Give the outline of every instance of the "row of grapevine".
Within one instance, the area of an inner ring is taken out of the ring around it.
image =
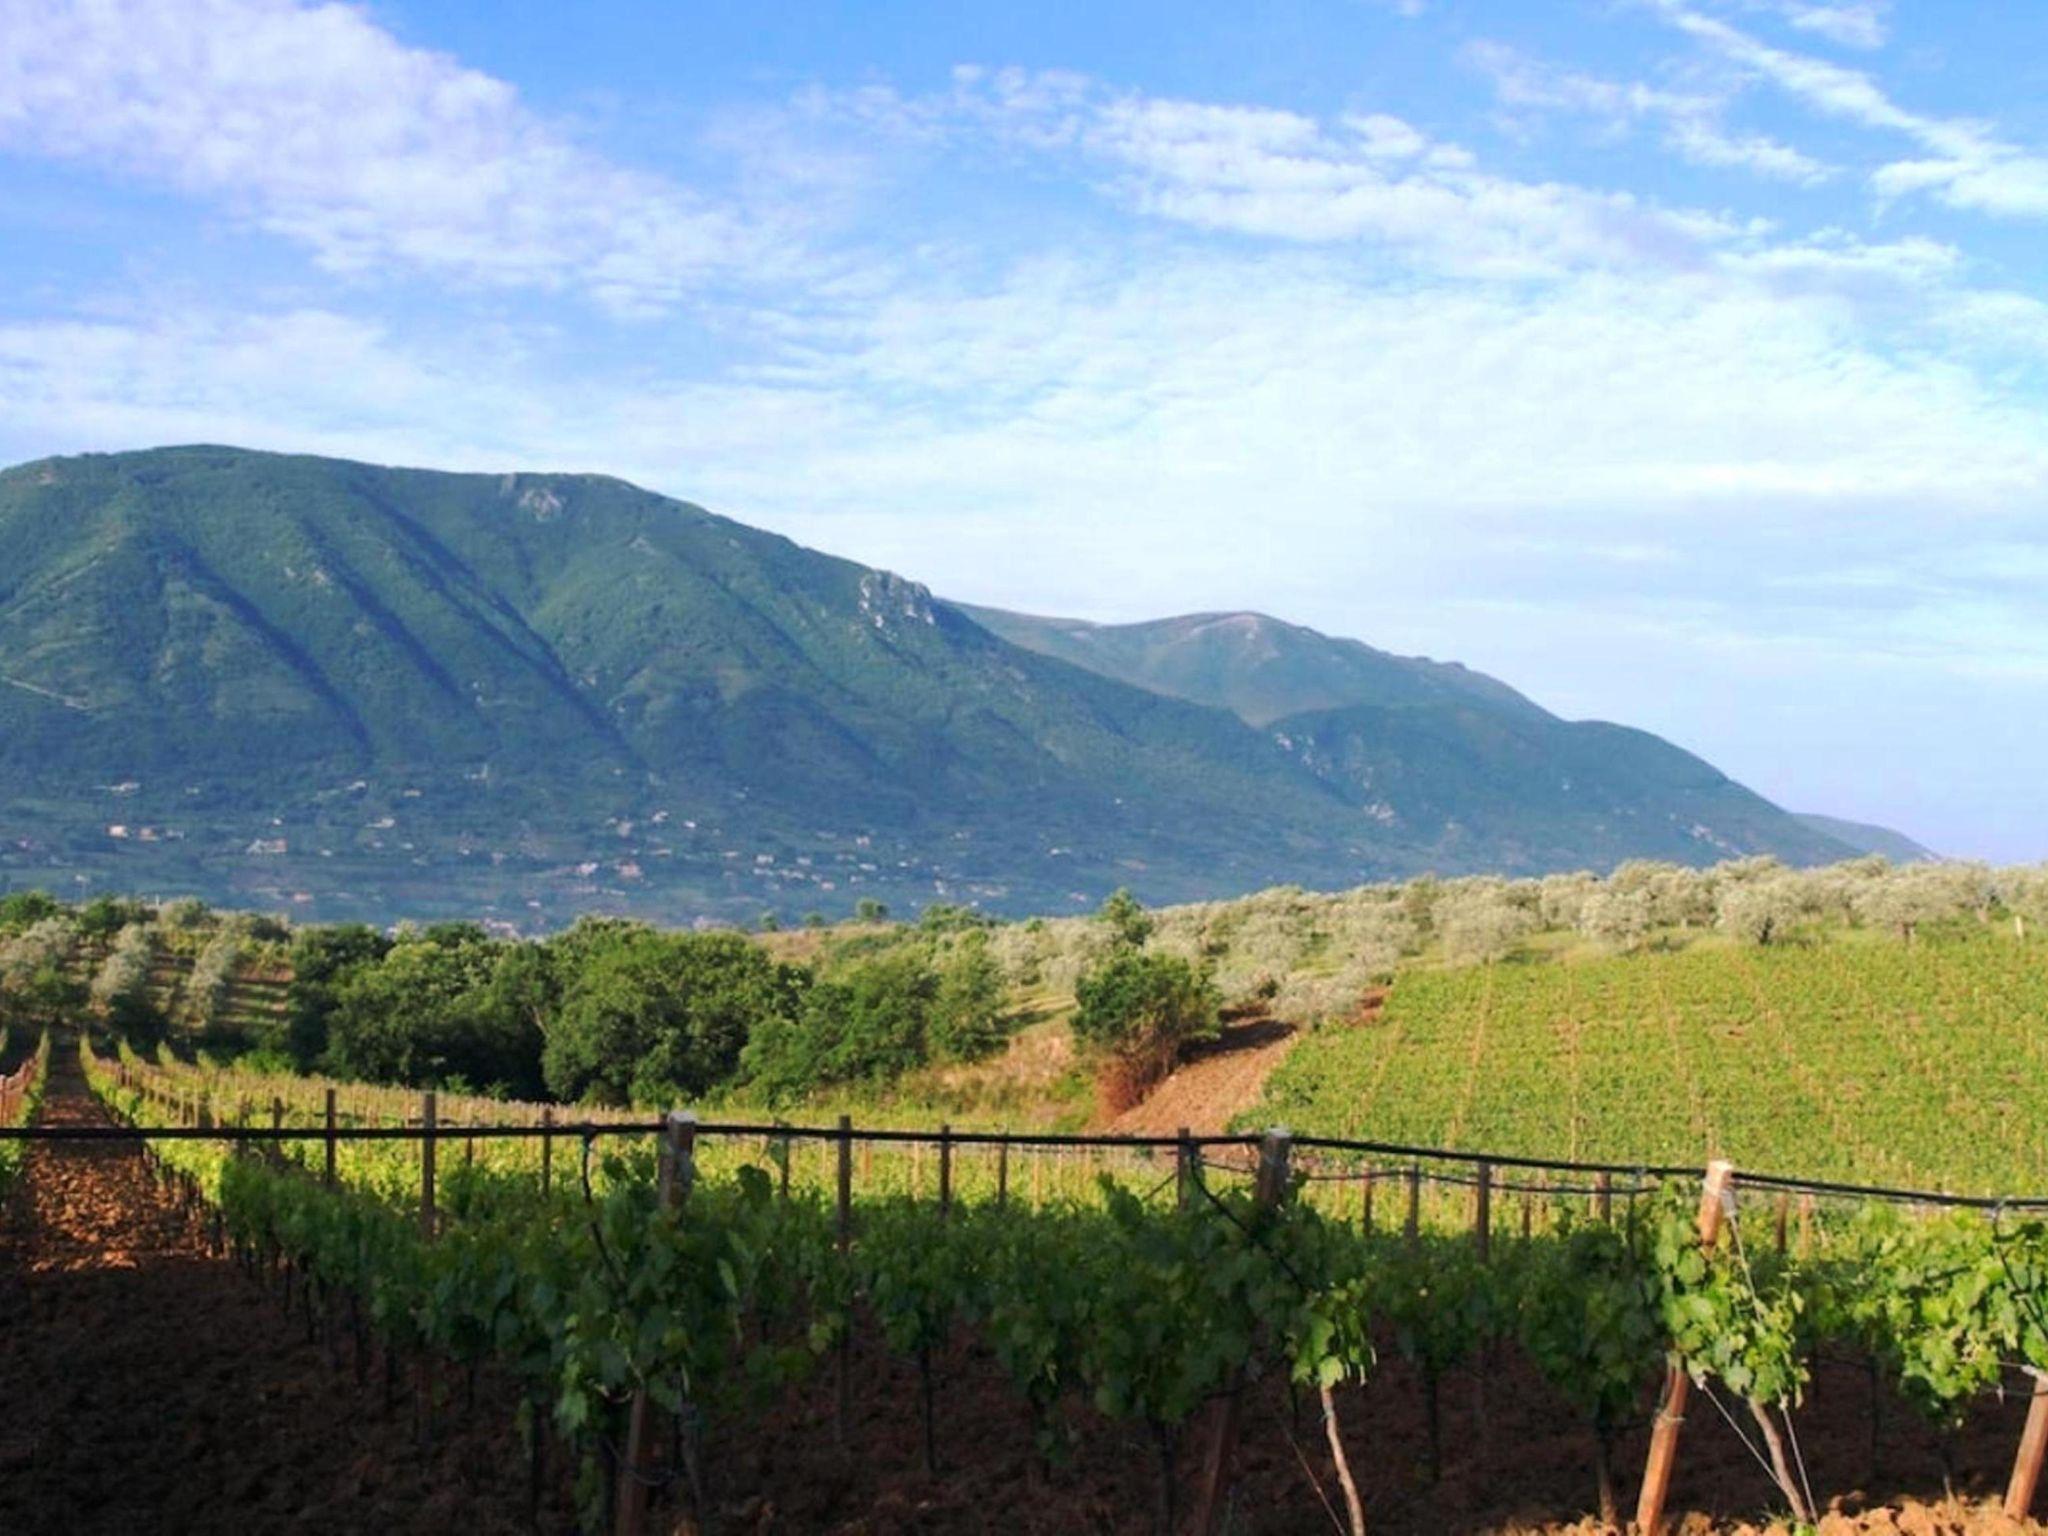
[[[1692,1165],[1725,1156],[1741,1167],[1843,1181],[1983,1194],[2048,1187],[2048,992],[2043,950],[1994,928],[1902,943],[1867,941],[1746,948],[1703,941],[1678,952],[1406,973],[1371,1024],[1313,1031],[1275,1072],[1251,1123],[1284,1123],[1305,1132],[1588,1160]]]
[[[2048,1371],[2048,1223],[1964,1215],[1921,1220],[1880,1206],[1818,1215],[1805,1243],[1779,1245],[1735,1221],[1731,1241],[1706,1251],[1696,1239],[1687,1191],[1664,1189],[1611,1225],[1564,1213],[1553,1229],[1485,1247],[1453,1234],[1368,1230],[1288,1194],[1285,1181],[1158,1201],[1116,1185],[1039,1206],[863,1197],[846,1227],[821,1189],[784,1183],[774,1165],[687,1170],[660,1178],[649,1150],[586,1154],[548,1187],[513,1163],[449,1160],[435,1222],[419,1220],[416,1145],[355,1142],[331,1184],[309,1163],[233,1151],[221,1140],[159,1142],[161,1164],[216,1213],[226,1239],[303,1277],[303,1302],[333,1327],[416,1364],[494,1362],[521,1382],[533,1416],[574,1448],[590,1504],[648,1481],[634,1450],[635,1404],[682,1424],[683,1458],[667,1472],[685,1504],[709,1498],[721,1443],[787,1388],[837,1364],[855,1330],[872,1329],[918,1370],[931,1455],[943,1386],[934,1378],[950,1342],[972,1335],[998,1359],[1035,1425],[1040,1453],[1057,1460],[1074,1430],[1076,1406],[1138,1426],[1157,1451],[1160,1528],[1179,1519],[1191,1435],[1219,1434],[1245,1384],[1276,1376],[1321,1398],[1338,1480],[1351,1488],[1340,1425],[1348,1393],[1367,1389],[1383,1350],[1412,1363],[1433,1425],[1439,1383],[1517,1347],[1585,1419],[1603,1506],[1615,1503],[1608,1452],[1667,1358],[1743,1407],[1773,1447],[1793,1436],[1815,1353],[1830,1344],[1866,1351],[1901,1394],[1940,1428],[1952,1425],[2016,1366]],[[169,1119],[159,1097],[87,1053],[88,1078],[115,1113],[148,1126]],[[1812,1498],[1788,1469],[1780,1483],[1795,1512]]]
[[[36,1117],[43,1094],[51,1048],[50,1037],[45,1033],[40,1039],[36,1052],[13,1072],[0,1077],[0,1127],[29,1125]],[[4,1192],[18,1174],[23,1160],[24,1144],[19,1141],[0,1141],[0,1192]],[[0,1028],[0,1055],[5,1051],[6,1031]]]

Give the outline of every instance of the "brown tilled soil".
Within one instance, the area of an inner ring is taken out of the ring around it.
[[[1220,1038],[1193,1053],[1139,1103],[1119,1115],[1105,1128],[1110,1135],[1173,1135],[1184,1127],[1199,1135],[1223,1133],[1232,1117],[1256,1103],[1268,1077],[1292,1048],[1297,1034],[1294,1026],[1266,1017],[1227,1025]]]
[[[274,1294],[228,1261],[209,1256],[194,1226],[174,1213],[131,1143],[36,1146],[0,1220],[0,1533],[266,1532],[528,1532],[523,1456],[506,1416],[455,1416],[430,1451],[417,1444],[406,1408],[386,1415],[378,1390],[358,1390],[351,1372],[336,1371]],[[59,1125],[103,1122],[68,1052],[58,1051],[43,1120]]]
[[[386,1412],[376,1370],[363,1387],[284,1313],[271,1286],[208,1254],[191,1227],[169,1209],[131,1146],[39,1146],[0,1223],[0,1533],[266,1531],[495,1533],[527,1530],[525,1455],[490,1384],[472,1413],[454,1391],[431,1449],[421,1448],[405,1407]],[[1072,1448],[1047,1473],[1037,1466],[1025,1413],[991,1361],[964,1340],[938,1362],[938,1476],[924,1470],[916,1371],[864,1339],[853,1356],[850,1432],[843,1448],[833,1432],[830,1369],[747,1425],[713,1436],[708,1458],[712,1533],[1150,1535],[1158,1491],[1156,1447],[1136,1431],[1071,1410]],[[1456,1373],[1442,1384],[1444,1475],[1428,1482],[1420,1386],[1391,1361],[1366,1391],[1341,1394],[1347,1443],[1374,1536],[1592,1536],[1590,1444],[1567,1409],[1511,1359],[1488,1378],[1485,1447],[1480,1447],[1471,1375]],[[1861,1366],[1822,1365],[1799,1425],[1815,1488],[1839,1506],[1822,1531],[1880,1536],[2007,1536],[2021,1529],[1991,1512],[2019,1435],[2022,1403],[1989,1404],[1953,1448],[1962,1502],[1921,1502],[1942,1487],[1936,1445],[1889,1404],[1872,1474],[1868,1380]],[[1340,1497],[1314,1409],[1270,1382],[1246,1394],[1234,1536],[1331,1532]],[[1674,1498],[1681,1536],[1765,1531],[1773,1490],[1708,1403],[1698,1402],[1685,1431]],[[100,1118],[62,1055],[46,1118],[59,1124]],[[1639,1428],[1617,1448],[1623,1497],[1631,1497],[1646,1438]],[[565,1489],[550,1489],[542,1529],[567,1529]],[[1200,1446],[1193,1435],[1177,1454],[1183,1505]]]

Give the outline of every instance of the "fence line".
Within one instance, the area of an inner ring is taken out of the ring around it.
[[[174,1140],[246,1142],[520,1140],[659,1135],[665,1122],[655,1119],[476,1124],[445,1121],[430,1129],[417,1124],[383,1125],[0,1126],[0,1141],[67,1142]],[[803,1125],[762,1122],[697,1121],[698,1137],[790,1143],[803,1142],[1062,1151],[1102,1150],[1149,1154],[1219,1148],[1256,1149],[1261,1138],[1254,1134],[1137,1136]],[[1656,1181],[1697,1179],[1699,1166],[1592,1162],[1308,1135],[1292,1137],[1296,1149],[1339,1156],[1399,1159],[1404,1166],[1365,1169],[1309,1164],[1309,1179],[1417,1178],[1433,1185],[1471,1186],[1474,1176],[1441,1168],[1417,1168],[1423,1162],[1586,1176],[1618,1176],[1631,1181],[1610,1191],[1617,1196],[1640,1193]],[[1992,1212],[2048,1211],[2048,1196],[1976,1196],[1743,1172],[1739,1183],[1785,1193]],[[1562,1195],[1586,1192],[1578,1187],[1493,1182],[1503,1192]]]

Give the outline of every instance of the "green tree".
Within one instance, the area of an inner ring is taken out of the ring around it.
[[[0,931],[19,933],[46,919],[58,916],[64,909],[51,895],[39,890],[10,892],[0,898]]]
[[[1000,1050],[1007,1039],[1002,1013],[1005,992],[1001,968],[991,952],[988,933],[982,929],[966,933],[939,965],[929,1027],[929,1044],[932,1055],[948,1060],[967,1061],[982,1059]]]
[[[543,1068],[547,1086],[557,1097],[612,1103],[663,1103],[698,1096],[732,1077],[751,1031],[792,1015],[800,1002],[802,974],[775,962],[739,933],[667,934],[631,928],[594,949],[565,988],[560,1013],[544,1047]]]
[[[351,971],[380,962],[391,946],[382,934],[362,923],[302,929],[295,937],[290,951],[292,978],[287,995],[287,1048],[298,1067],[309,1070],[326,1052],[338,988]]]
[[[857,902],[855,908],[856,920],[863,923],[880,923],[887,920],[889,913],[887,905],[878,899],[870,897],[864,897]]]
[[[1098,919],[1107,925],[1117,943],[1135,948],[1143,945],[1154,931],[1155,921],[1127,888],[1120,887],[1105,900],[1098,912]]]
[[[919,947],[902,947],[843,966],[810,986],[799,1009],[759,1020],[742,1057],[744,1075],[774,1102],[796,1097],[823,1084],[896,1077],[928,1060],[934,1003],[940,984]]]
[[[329,1024],[326,1064],[332,1071],[378,1081],[422,1086],[446,1083],[458,1077],[467,1085],[502,1081],[487,1039],[491,1032],[481,1002],[495,959],[488,942],[440,942],[417,936],[397,944],[376,963],[353,968],[338,985]]]
[[[122,928],[89,988],[92,1001],[113,1029],[137,1044],[157,1038],[162,1032],[163,1018],[154,1001],[149,985],[155,946],[147,926],[134,922]]]

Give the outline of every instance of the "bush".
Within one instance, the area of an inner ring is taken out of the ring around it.
[[[1125,1107],[1167,1074],[1189,1044],[1216,1037],[1220,1030],[1217,992],[1208,977],[1182,958],[1122,948],[1086,972],[1077,983],[1073,1031],[1080,1044],[1104,1056],[1103,1084],[1114,1087],[1112,1108]]]

